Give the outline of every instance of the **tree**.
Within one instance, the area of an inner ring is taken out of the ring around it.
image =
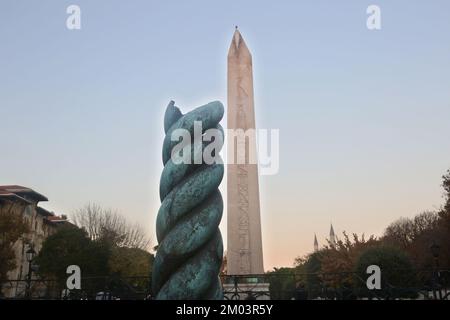
[[[358,291],[359,295],[371,296],[371,292],[366,288],[365,280],[369,276],[366,272],[368,266],[373,265],[377,265],[381,270],[381,289],[374,292],[377,296],[387,298],[415,298],[417,294],[414,288],[417,280],[415,274],[415,270],[411,261],[405,252],[397,248],[384,246],[378,246],[369,248],[363,251],[356,263],[356,271],[358,275],[363,281],[358,286]]]
[[[408,247],[413,240],[412,237],[412,220],[405,218],[400,218],[389,225],[386,229],[384,233],[383,240],[386,242],[401,248],[404,249],[408,248]]]
[[[423,234],[427,232],[428,232],[428,230],[436,228],[439,220],[439,215],[434,212],[430,211],[426,211],[414,217],[413,220],[412,230],[414,239],[418,238]]]
[[[392,223],[387,227],[381,240],[385,245],[396,247],[401,249],[409,255],[417,270],[433,268],[434,264],[433,258],[430,251],[430,245],[434,242],[439,243],[442,248],[442,260],[446,261],[445,266],[449,267],[448,260],[449,254],[447,253],[449,249],[449,235],[450,228],[446,226],[446,210],[437,213],[433,212],[424,212],[412,218],[402,218]],[[431,276],[425,273],[422,280],[426,280]]]
[[[412,219],[408,218],[401,218],[389,225],[384,232],[383,241],[395,246],[408,250],[412,243],[416,241],[425,234],[436,227],[438,223],[439,217],[435,212],[426,211],[416,216]]]
[[[13,210],[13,207],[8,207],[0,207],[0,283],[6,279],[8,272],[16,268],[15,255],[13,247],[16,242],[29,232],[29,225],[24,217]]]
[[[82,208],[77,210],[72,216],[72,220],[74,224],[81,228],[84,228],[91,240],[97,240],[109,242],[113,246],[135,248],[145,250],[149,249],[150,243],[151,242],[140,225],[128,223],[125,218],[116,211],[109,209],[104,209],[96,204],[87,204]]]
[[[289,300],[294,297],[296,285],[295,280],[295,268],[289,268],[285,267],[283,268],[276,268],[272,271],[268,272],[270,285],[269,288],[270,294],[270,298],[274,300]]]
[[[144,250],[137,248],[118,247],[114,247],[111,252],[111,255],[108,262],[109,270],[113,273],[119,275],[123,277],[147,277],[153,263],[154,255]]]
[[[134,291],[139,291],[143,292],[149,288],[149,273],[152,269],[154,259],[154,255],[144,250],[137,248],[117,247],[113,247],[108,262],[109,270],[114,277],[120,277],[123,281],[133,288]]]
[[[359,238],[357,234],[353,234],[353,240],[343,231],[344,239],[342,240],[338,239],[334,245],[330,244],[326,246],[320,257],[321,261],[321,271],[323,272],[322,279],[327,286],[336,289],[341,289],[353,287],[354,281],[353,273],[356,262],[361,252],[367,248],[377,245],[378,241],[374,236],[370,236],[366,241],[364,235]]]
[[[67,276],[66,271],[68,266],[73,265],[80,266],[82,278],[108,275],[109,271],[108,264],[110,249],[99,242],[91,241],[85,230],[70,226],[63,227],[44,241],[43,246],[36,259],[36,262],[39,266],[39,274],[44,278],[55,279],[59,287],[64,286]],[[101,287],[101,283],[88,282],[90,283],[82,283],[82,289],[87,290],[95,290],[95,287]]]
[[[322,250],[313,253],[309,255],[304,259],[302,260],[298,258],[296,260],[296,264],[297,264],[296,268],[300,268],[302,265],[301,263],[303,262],[303,268],[306,273],[306,289],[308,293],[308,298],[313,299],[321,295],[322,291],[322,281],[320,277],[322,256],[324,252],[323,248]]]

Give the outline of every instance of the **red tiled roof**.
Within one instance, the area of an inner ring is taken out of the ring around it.
[[[61,224],[63,225],[76,226],[67,220],[67,219],[60,216],[47,216],[44,221],[47,223],[52,224],[56,226]]]
[[[0,189],[0,199],[11,200],[17,200],[21,202],[23,202],[27,204],[31,204],[31,202],[25,199],[14,193],[13,193],[3,190]]]
[[[0,186],[0,192],[16,194],[20,197],[26,196],[37,201],[49,201],[46,197],[41,194],[40,194],[29,188],[17,185],[2,185],[4,186]]]
[[[56,216],[49,216],[48,215],[47,220],[52,221],[65,221],[68,219],[63,219],[62,217]]]

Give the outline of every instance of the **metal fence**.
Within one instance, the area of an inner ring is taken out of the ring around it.
[[[439,300],[450,299],[450,270],[421,270],[411,274],[398,270],[394,272],[384,272],[381,278],[381,289],[370,290],[367,285],[367,275],[363,276],[355,272],[315,273],[270,273],[262,275],[234,276],[223,276],[223,283],[225,299],[235,300],[252,299],[299,300],[317,299],[338,300],[371,299],[385,300],[394,299],[432,299]]]
[[[421,299],[450,300],[450,270],[421,270],[404,279],[400,269],[396,274],[400,279],[401,285],[398,279],[381,276],[381,289],[369,290],[366,283],[367,278],[354,272],[322,273],[269,273],[258,275],[221,275],[225,300],[253,300],[257,299],[294,300],[322,299],[333,300],[372,299],[384,300],[389,299]],[[81,290],[68,290],[65,283],[52,279],[8,280],[0,283],[1,292],[0,299],[33,299],[58,300],[62,299],[75,300],[143,300],[152,299],[151,290],[151,280],[149,276],[135,277],[103,276],[105,277],[85,277],[81,279]]]

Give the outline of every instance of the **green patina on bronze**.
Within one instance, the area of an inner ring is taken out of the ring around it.
[[[158,248],[153,266],[152,279],[152,289],[156,299],[222,299],[223,295],[219,277],[219,273],[222,262],[223,250],[222,238],[218,227],[222,217],[223,207],[223,201],[218,188],[223,177],[224,171],[223,165],[220,161],[210,165],[204,163],[200,164],[176,164],[172,162],[171,155],[172,148],[179,142],[171,140],[172,132],[177,129],[185,129],[193,136],[195,121],[201,121],[203,132],[212,128],[217,128],[223,132],[219,123],[224,113],[224,106],[218,100],[202,106],[184,115],[180,111],[171,100],[167,108],[164,119],[164,128],[166,135],[164,141],[162,154],[164,166],[160,182],[160,191],[161,205],[157,217],[156,227],[158,243]],[[197,150],[191,145],[191,157],[202,151],[207,144],[203,142],[200,146],[201,150]]]

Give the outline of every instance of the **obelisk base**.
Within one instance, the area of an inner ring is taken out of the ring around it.
[[[269,289],[270,285],[269,283],[230,283],[228,284],[223,284],[224,299],[229,300],[270,300],[270,293]]]

